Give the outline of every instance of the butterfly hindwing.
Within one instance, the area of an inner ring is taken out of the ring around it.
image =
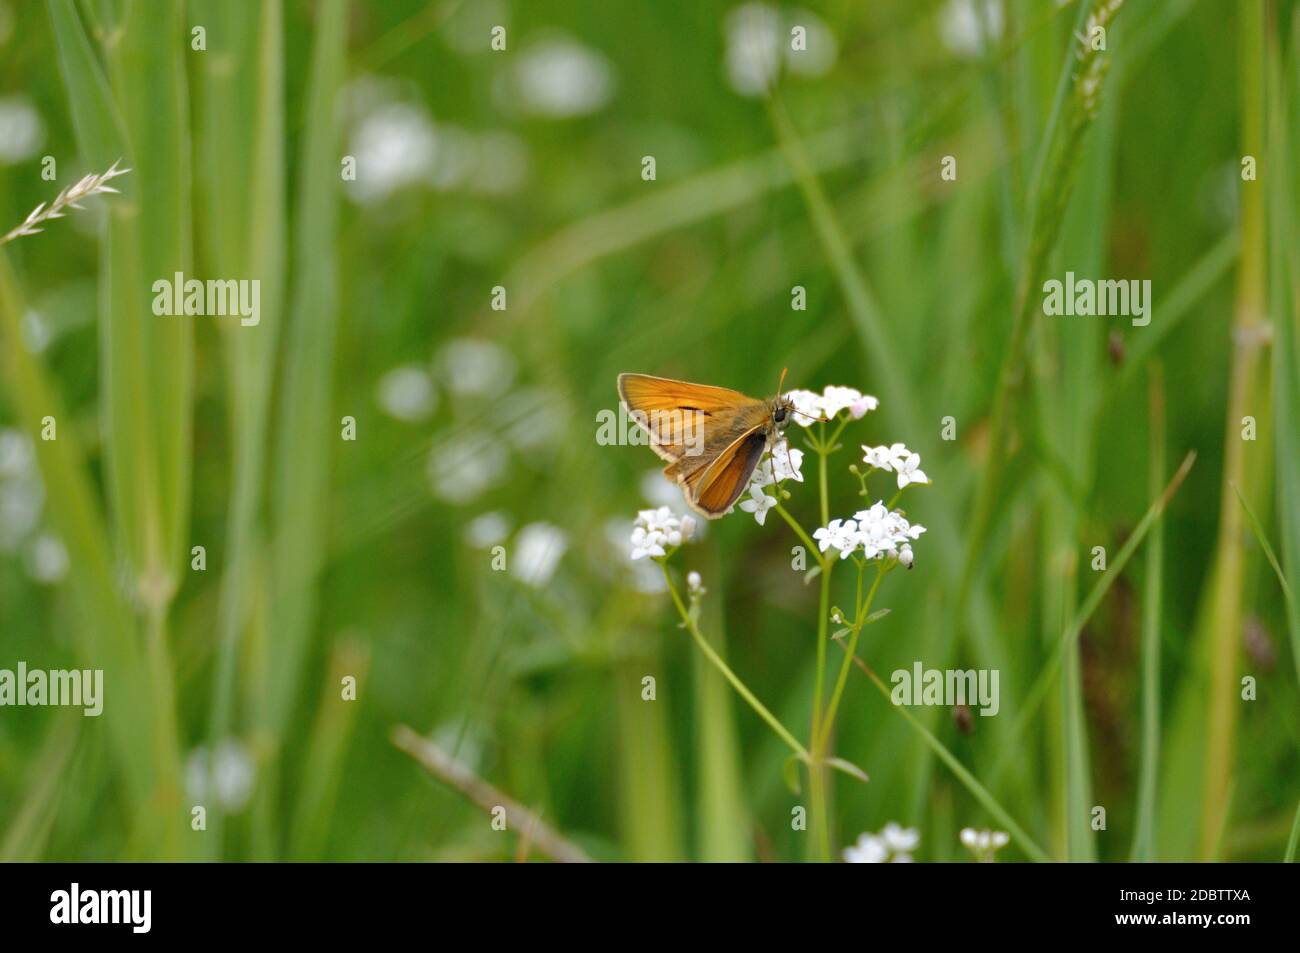
[[[768,441],[762,426],[755,426],[740,436],[706,467],[685,479],[688,499],[694,508],[709,518],[715,518],[727,512],[745,490]]]

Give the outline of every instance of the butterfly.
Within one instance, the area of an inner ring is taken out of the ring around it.
[[[778,442],[796,410],[793,401],[779,390],[776,397],[765,400],[753,398],[734,390],[635,373],[622,373],[617,380],[618,393],[629,415],[649,434],[652,450],[669,464],[664,469],[665,476],[682,487],[687,504],[704,516],[713,520],[727,513],[745,490],[763,453]]]

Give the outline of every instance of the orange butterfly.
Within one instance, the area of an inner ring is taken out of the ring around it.
[[[735,390],[625,372],[618,377],[618,392],[629,415],[649,434],[652,450],[668,463],[664,476],[682,487],[687,504],[710,520],[726,514],[744,491],[763,452],[777,442],[795,410],[793,402],[780,394],[768,400],[753,399]]]

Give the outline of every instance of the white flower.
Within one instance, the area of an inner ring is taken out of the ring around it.
[[[742,510],[753,514],[758,524],[764,525],[767,511],[778,503],[776,498],[767,496],[757,484],[751,484],[749,488],[750,499],[741,501],[739,505]]]
[[[751,486],[765,487],[788,480],[803,483],[804,479],[801,470],[804,457],[803,451],[789,447],[783,437],[772,448],[770,452],[765,454],[756,467],[751,478]]]
[[[829,522],[828,527],[820,528],[814,532],[813,537],[818,543],[820,551],[824,553],[830,548],[836,548],[840,553],[840,559],[845,558],[857,548],[859,541],[857,524],[855,520],[843,520],[836,519]]]
[[[530,42],[518,55],[514,65],[513,98],[527,113],[552,118],[566,118],[589,114],[603,108],[612,94],[615,79],[609,61],[600,53],[563,34],[553,33],[543,38]]]
[[[870,395],[862,395],[850,404],[848,410],[852,419],[859,419],[864,416],[867,412],[876,410],[879,405],[878,399]]]
[[[665,551],[662,545],[662,535],[649,532],[642,526],[635,526],[630,539],[632,546],[630,557],[634,561],[648,556],[657,557],[665,555]]]
[[[930,481],[927,475],[920,468],[921,456],[915,453],[911,453],[895,466],[897,473],[897,482],[900,489],[910,484],[928,484]]]
[[[661,557],[665,555],[668,547],[676,547],[690,539],[696,528],[696,520],[689,515],[678,519],[666,505],[656,509],[639,511],[630,539],[632,545],[631,560],[637,560],[646,557]]]
[[[863,446],[864,455],[863,460],[872,467],[889,472],[896,470],[902,461],[909,453],[905,445],[901,443],[896,443],[889,446],[882,445],[874,447]]]
[[[832,546],[838,550],[842,559],[860,549],[867,560],[889,555],[901,557],[900,547],[906,546],[908,566],[913,558],[908,543],[919,538],[926,527],[911,524],[900,512],[888,510],[883,502],[878,501],[868,509],[858,511],[851,520],[831,520],[827,527],[817,529],[813,535],[823,553]]]
[[[536,522],[523,526],[514,541],[514,555],[510,563],[512,574],[529,585],[540,588],[548,583],[559,561],[568,547],[568,538],[566,533],[554,525],[544,522]]]
[[[493,341],[471,338],[458,338],[449,341],[442,349],[436,362],[447,381],[447,386],[453,393],[464,396],[493,397],[508,390],[514,378],[515,364],[513,357]]]
[[[895,822],[888,822],[882,830],[880,836],[890,850],[896,853],[909,853],[915,849],[919,843],[919,831],[913,828],[903,828]]]
[[[745,4],[730,11],[725,20],[726,47],[725,56],[728,80],[734,91],[746,96],[760,96],[770,88],[780,69],[782,52],[781,17],[771,4],[754,2]]]
[[[962,829],[959,836],[962,844],[968,848],[979,862],[993,862],[995,853],[1009,843],[1009,835],[1005,832],[985,829],[979,830],[967,827]]]
[[[345,188],[349,196],[363,205],[378,202],[407,187],[428,182],[433,173],[439,145],[432,120],[422,107],[399,102],[371,103],[365,114],[361,115],[349,138],[349,151],[356,161],[357,177],[345,181]],[[362,84],[351,88],[347,95],[359,101],[355,104],[359,113],[364,99],[373,100],[378,94],[378,83]]]
[[[842,853],[843,858],[846,863],[884,863],[888,856],[888,850],[881,839],[873,835],[862,833],[854,845],[844,849]]]
[[[940,32],[945,46],[958,55],[973,58],[980,56],[986,47],[999,40],[1003,32],[1003,8],[1001,0],[950,0],[941,12]]]
[[[702,576],[696,571],[688,572],[687,581],[688,592],[693,596],[702,596],[706,591],[702,585]]]
[[[783,438],[774,449],[772,466],[776,482],[782,482],[788,479],[792,479],[797,482],[803,482],[804,478],[801,471],[802,463],[804,459],[804,452],[796,448],[789,448],[787,443]]]
[[[808,427],[822,418],[822,397],[812,391],[800,389],[788,391],[784,396],[793,403],[795,412],[793,416],[796,423],[801,426]]]
[[[751,1],[731,10],[724,21],[726,70],[729,83],[734,91],[744,96],[757,97],[768,92],[784,65],[791,73],[807,76],[822,76],[833,66],[837,55],[837,44],[833,33],[819,17],[805,9],[781,11],[769,3]],[[792,29],[797,26],[804,30],[805,42],[798,50],[791,41]]]
[[[476,517],[465,526],[464,537],[467,543],[476,548],[487,548],[497,544],[506,538],[510,530],[510,523],[507,517],[499,512],[487,512]]]
[[[859,419],[869,410],[874,410],[879,402],[873,397],[864,395],[854,388],[830,385],[824,389],[821,405],[827,417],[834,417],[844,410],[850,410],[853,419]]]
[[[842,855],[845,861],[851,863],[912,863],[911,853],[919,843],[919,832],[913,828],[903,828],[895,822],[888,822],[878,835],[863,833],[854,845],[844,849]]]
[[[37,153],[45,139],[45,126],[39,114],[28,99],[22,96],[8,96],[0,99],[0,164],[13,164],[26,160]]]
[[[912,567],[914,560],[914,555],[912,550],[910,544],[903,544],[899,550],[898,559],[900,564],[909,569]]]
[[[35,581],[47,584],[57,583],[66,575],[69,565],[69,557],[65,546],[59,537],[49,532],[43,532],[34,539],[29,550],[28,566],[30,574]]]
[[[228,813],[237,813],[247,804],[254,787],[256,770],[254,761],[246,745],[237,739],[228,738],[221,741],[212,754],[203,746],[193,749],[187,757],[185,769],[185,786],[190,801],[202,803],[212,799],[217,807]]]
[[[403,365],[392,369],[385,373],[378,383],[376,390],[376,401],[384,411],[394,418],[406,422],[416,422],[429,418],[436,406],[436,394],[431,377],[423,367],[416,365]]]
[[[34,472],[35,455],[31,440],[21,431],[11,428],[2,428],[0,432],[0,478],[24,476]]]

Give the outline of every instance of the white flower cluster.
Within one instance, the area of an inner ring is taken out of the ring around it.
[[[919,843],[919,832],[913,828],[903,828],[895,822],[888,822],[879,834],[862,833],[855,844],[843,849],[842,856],[846,863],[912,863],[911,853]]]
[[[831,419],[846,410],[851,419],[860,419],[868,412],[878,409],[879,402],[876,397],[864,394],[851,387],[828,385],[820,395],[810,390],[791,390],[786,395],[794,404],[796,412],[793,419],[800,425],[806,427],[821,419]]]
[[[696,526],[695,518],[688,515],[678,518],[667,505],[658,508],[639,511],[631,536],[631,559],[636,560],[646,557],[661,557],[666,555],[667,548],[679,546],[693,536]]]
[[[993,862],[995,852],[1009,843],[1009,835],[1003,831],[979,830],[967,827],[962,829],[959,836],[962,844],[969,849],[980,862]]]
[[[871,508],[856,512],[853,518],[844,520],[836,519],[813,533],[822,553],[831,548],[838,550],[842,560],[860,549],[867,559],[876,559],[888,555],[897,557],[900,563],[908,567],[912,564],[913,556],[910,544],[926,531],[924,526],[911,524],[899,511],[887,509],[883,502],[877,501]]]
[[[873,468],[895,473],[897,477],[897,482],[900,489],[910,484],[927,484],[931,482],[920,466],[921,458],[919,454],[912,452],[902,443],[895,443],[890,446],[862,447],[864,454],[863,461]]]

